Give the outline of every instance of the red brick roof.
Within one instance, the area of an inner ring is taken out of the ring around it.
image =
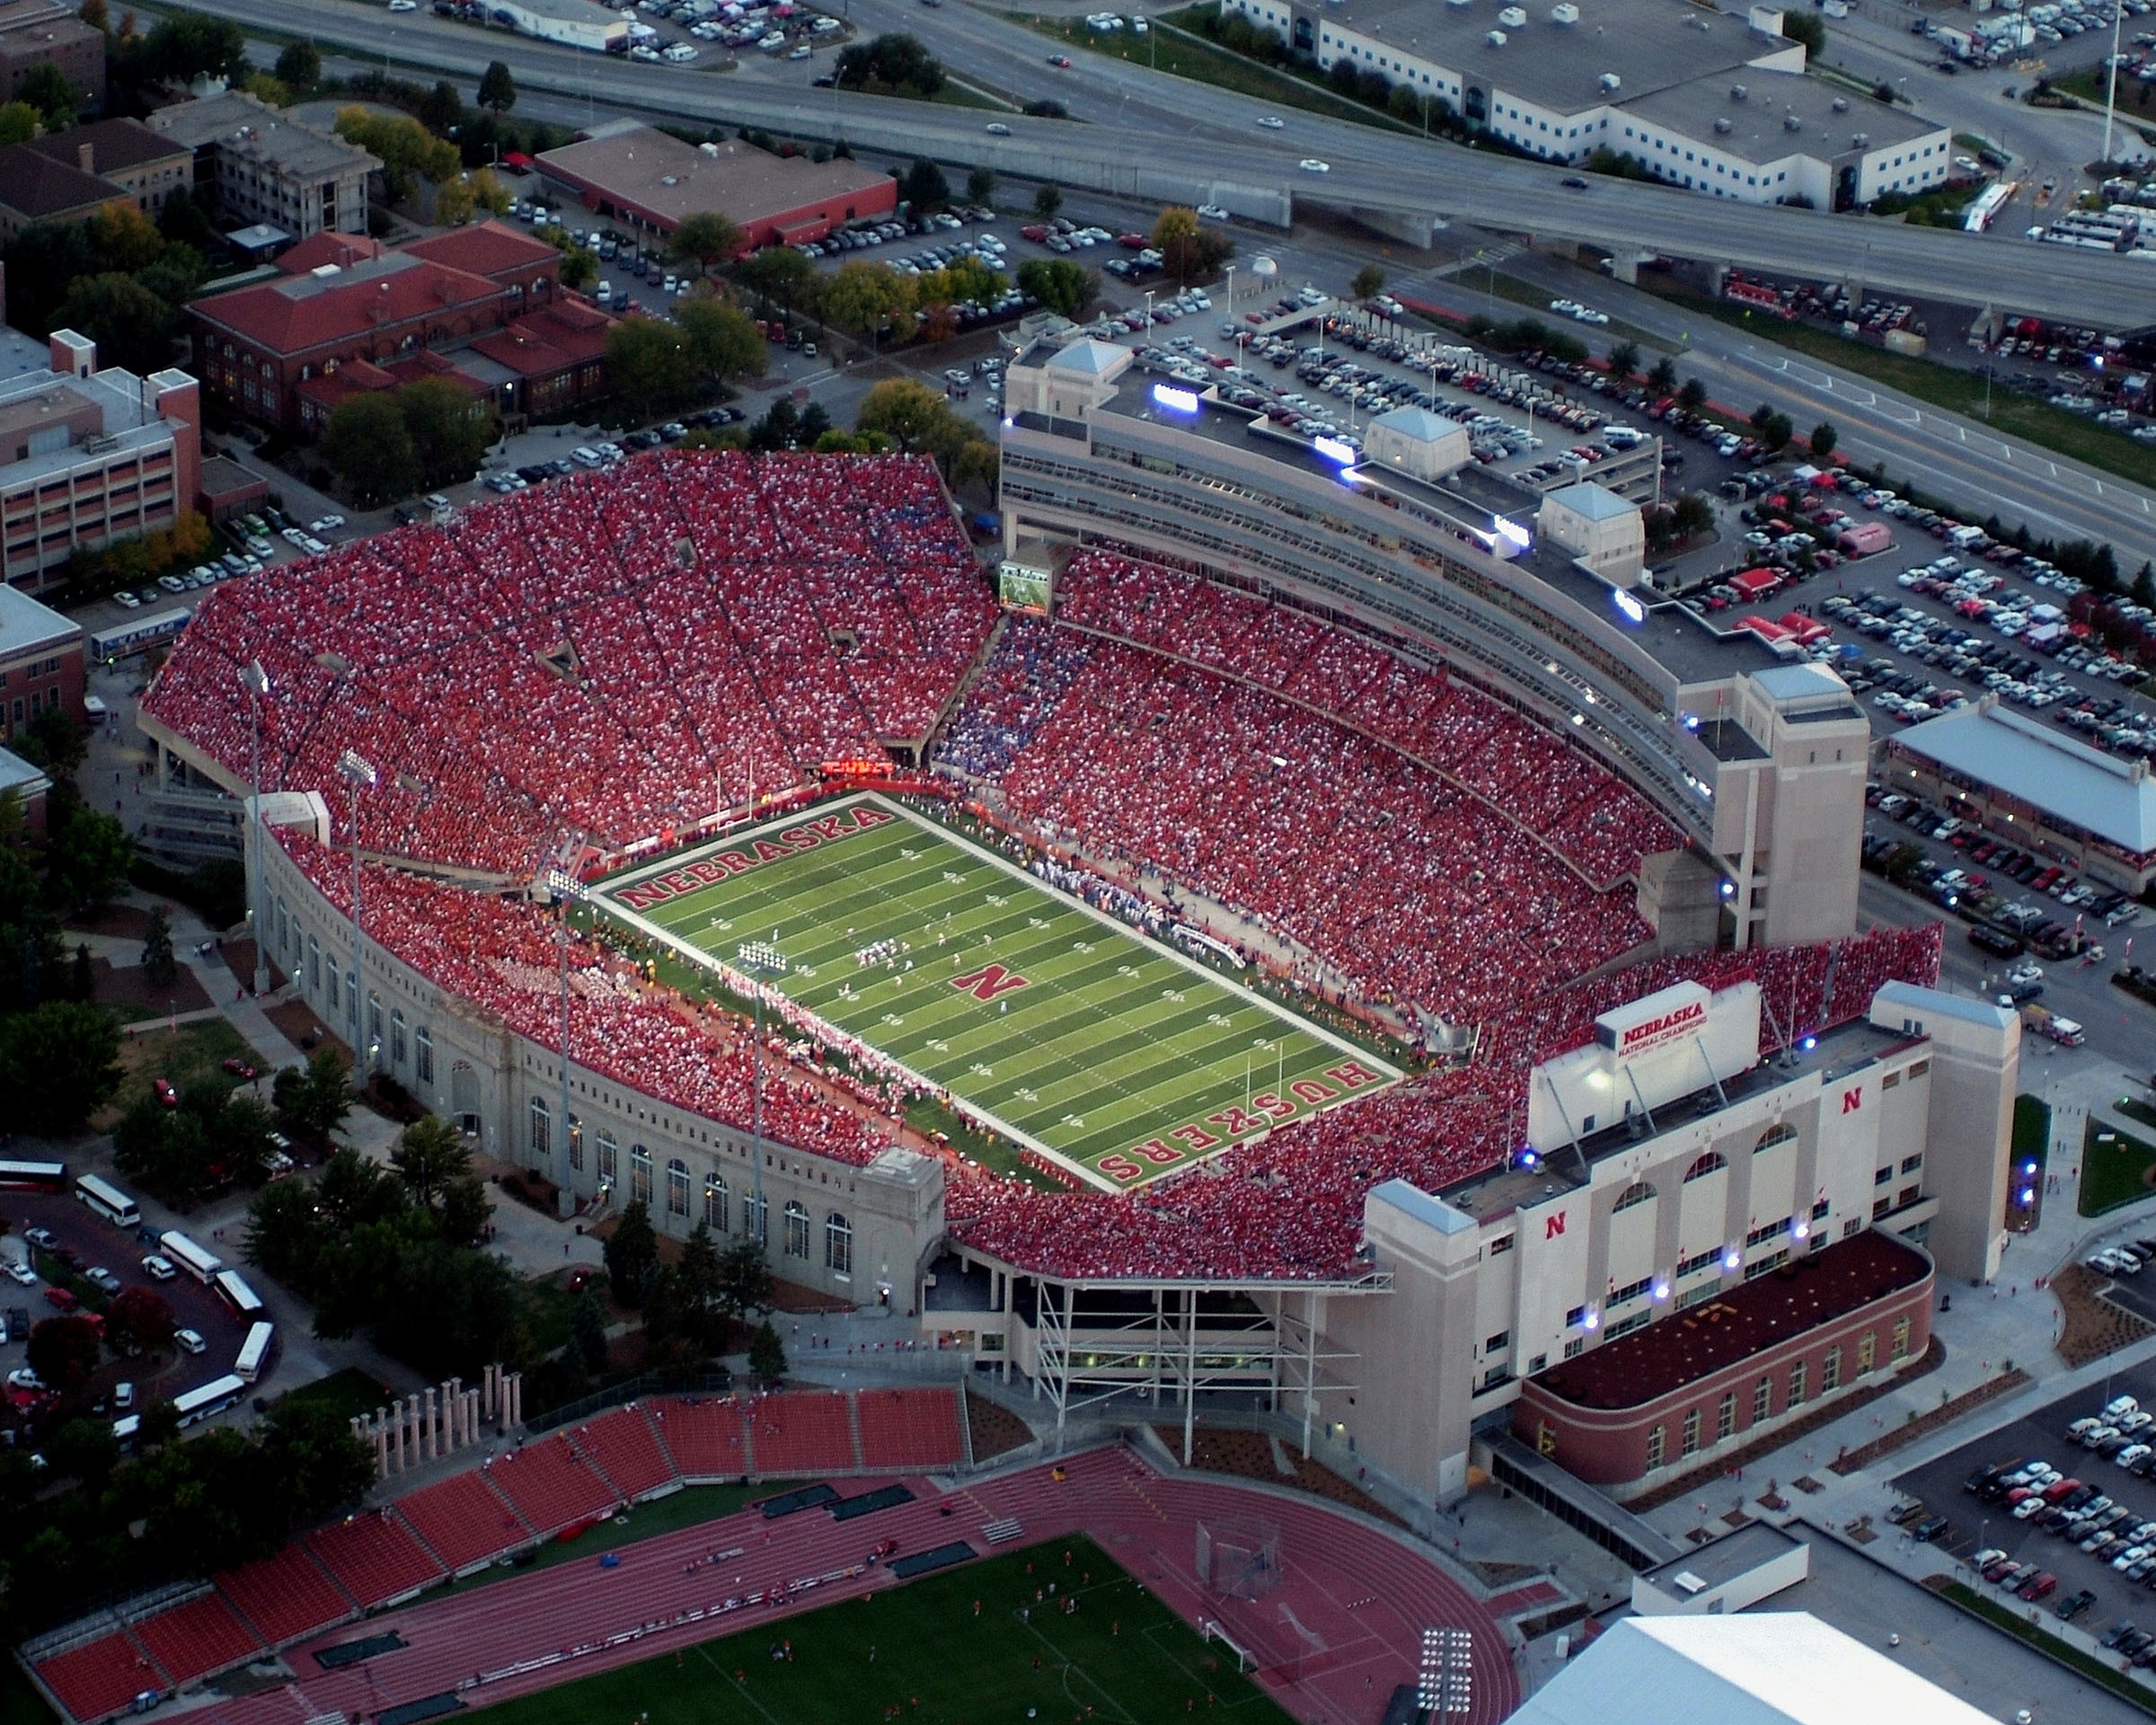
[[[423,258],[448,267],[490,278],[557,260],[561,256],[555,247],[495,219],[458,227],[408,243],[399,249],[406,255]]]
[[[614,320],[590,307],[571,301],[517,319],[505,328],[471,343],[473,349],[526,377],[546,376],[604,356]]]
[[[485,279],[424,260],[390,254],[332,277],[297,276],[241,288],[197,302],[190,309],[199,319],[269,352],[291,355],[362,339],[382,327],[422,324],[437,316],[499,304],[503,290]]]
[[[1542,1373],[1532,1384],[1555,1399],[1586,1409],[1617,1410],[1640,1406],[1923,1280],[1931,1272],[1927,1260],[1915,1250],[1883,1233],[1869,1230],[1807,1255],[1707,1303],[1668,1316]]]
[[[289,248],[275,261],[275,267],[281,272],[293,276],[305,275],[323,265],[334,265],[342,270],[382,255],[385,248],[378,242],[364,234],[323,232],[316,234]]]
[[[58,161],[25,143],[0,147],[0,204],[31,220],[56,217],[128,199],[128,192],[94,173],[85,173],[71,161]]]

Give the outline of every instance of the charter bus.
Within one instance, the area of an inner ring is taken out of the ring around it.
[[[42,1162],[0,1159],[0,1189],[59,1191],[65,1190],[67,1182],[67,1167],[64,1162]]]
[[[235,1378],[248,1384],[256,1382],[264,1368],[274,1337],[274,1324],[263,1320],[252,1325],[234,1362],[233,1372]]]
[[[95,1214],[119,1227],[131,1229],[140,1225],[141,1216],[137,1201],[115,1186],[93,1173],[77,1178],[75,1188],[76,1199]]]
[[[91,632],[87,640],[88,658],[93,663],[101,663],[146,650],[157,643],[176,637],[189,624],[190,612],[183,606],[133,617],[109,629]]]
[[[231,1269],[220,1269],[212,1278],[212,1285],[237,1316],[247,1322],[261,1318],[265,1310],[264,1304],[238,1273]]]
[[[246,1384],[239,1376],[227,1375],[173,1398],[173,1404],[180,1427],[185,1428],[214,1416],[235,1405],[245,1393]]]
[[[179,1231],[168,1231],[159,1235],[159,1251],[175,1265],[207,1287],[225,1267],[221,1260]]]

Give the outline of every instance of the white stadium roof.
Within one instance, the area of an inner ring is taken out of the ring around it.
[[[2130,762],[2103,753],[1987,698],[1919,724],[1893,739],[1899,748],[1934,763],[1969,782],[1991,786],[2058,820],[2136,855],[2156,850],[2156,783],[2141,759]]]
[[[1997,1725],[1991,1717],[1805,1612],[1621,1618],[1516,1712],[1509,1725],[1667,1725],[1670,1721],[1712,1721],[1712,1725],[1865,1725],[1869,1721],[1892,1721],[1892,1725]]]

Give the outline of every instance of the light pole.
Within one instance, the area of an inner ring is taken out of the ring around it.
[[[350,789],[352,968],[350,981],[352,1038],[355,1070],[359,1072],[366,1024],[362,1011],[363,980],[363,950],[361,890],[361,858],[358,825],[358,807],[361,790],[372,788],[379,782],[376,767],[349,748],[340,756],[337,769]],[[370,1048],[364,1055],[367,1066],[371,1069],[374,1056]]]
[[[764,1160],[764,1143],[763,1135],[762,981],[767,976],[784,975],[789,968],[786,958],[777,946],[775,933],[772,942],[752,941],[738,948],[738,960],[748,972],[755,986],[751,989],[755,1029],[752,1101],[753,1177],[752,1187],[757,1243],[768,1251],[768,1219],[762,1177]]]
[[[2106,109],[2106,122],[2101,162],[2107,167],[2110,162],[2116,112],[2116,99],[2120,52],[2120,31],[2125,12],[2124,5],[2114,5],[2114,36],[2108,66]]]
[[[270,682],[258,658],[239,670],[238,677],[249,698],[250,729],[250,776],[251,807],[249,827],[251,901],[255,947],[254,993],[258,1000],[267,994],[269,969],[266,949],[270,921],[263,878],[264,865],[261,802],[260,727],[262,703],[270,693]]]

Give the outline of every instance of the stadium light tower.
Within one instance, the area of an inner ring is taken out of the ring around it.
[[[255,960],[253,991],[258,1000],[267,994],[269,969],[266,949],[269,928],[268,902],[263,880],[264,860],[261,804],[261,791],[260,734],[262,704],[271,689],[269,677],[258,659],[251,661],[236,674],[249,698],[251,810],[248,836],[251,849],[251,911],[254,924]]]
[[[573,1213],[573,1198],[570,1191],[570,1149],[573,1140],[570,1067],[571,1048],[569,951],[576,938],[564,906],[562,918],[552,930],[560,958],[560,1056],[561,1145],[561,1178],[557,1185],[557,1214],[565,1220]],[[582,883],[561,871],[549,876],[548,885],[559,898],[583,903],[589,897]]]
[[[754,1015],[754,1062],[752,1092],[753,1192],[759,1244],[768,1251],[768,1217],[764,1191],[764,1142],[763,1129],[762,981],[767,976],[785,975],[790,966],[777,944],[775,930],[773,940],[747,942],[738,949],[738,960],[758,986],[751,989]]]
[[[356,1070],[362,1057],[362,1039],[367,1028],[362,1008],[364,993],[361,893],[361,859],[358,822],[360,792],[375,787],[379,781],[376,768],[356,751],[347,748],[339,759],[337,771],[347,782],[350,793],[350,831],[352,861],[351,905],[352,940],[351,1005],[352,1041]],[[370,1047],[364,1051],[367,1069],[371,1071],[375,1056]]]

